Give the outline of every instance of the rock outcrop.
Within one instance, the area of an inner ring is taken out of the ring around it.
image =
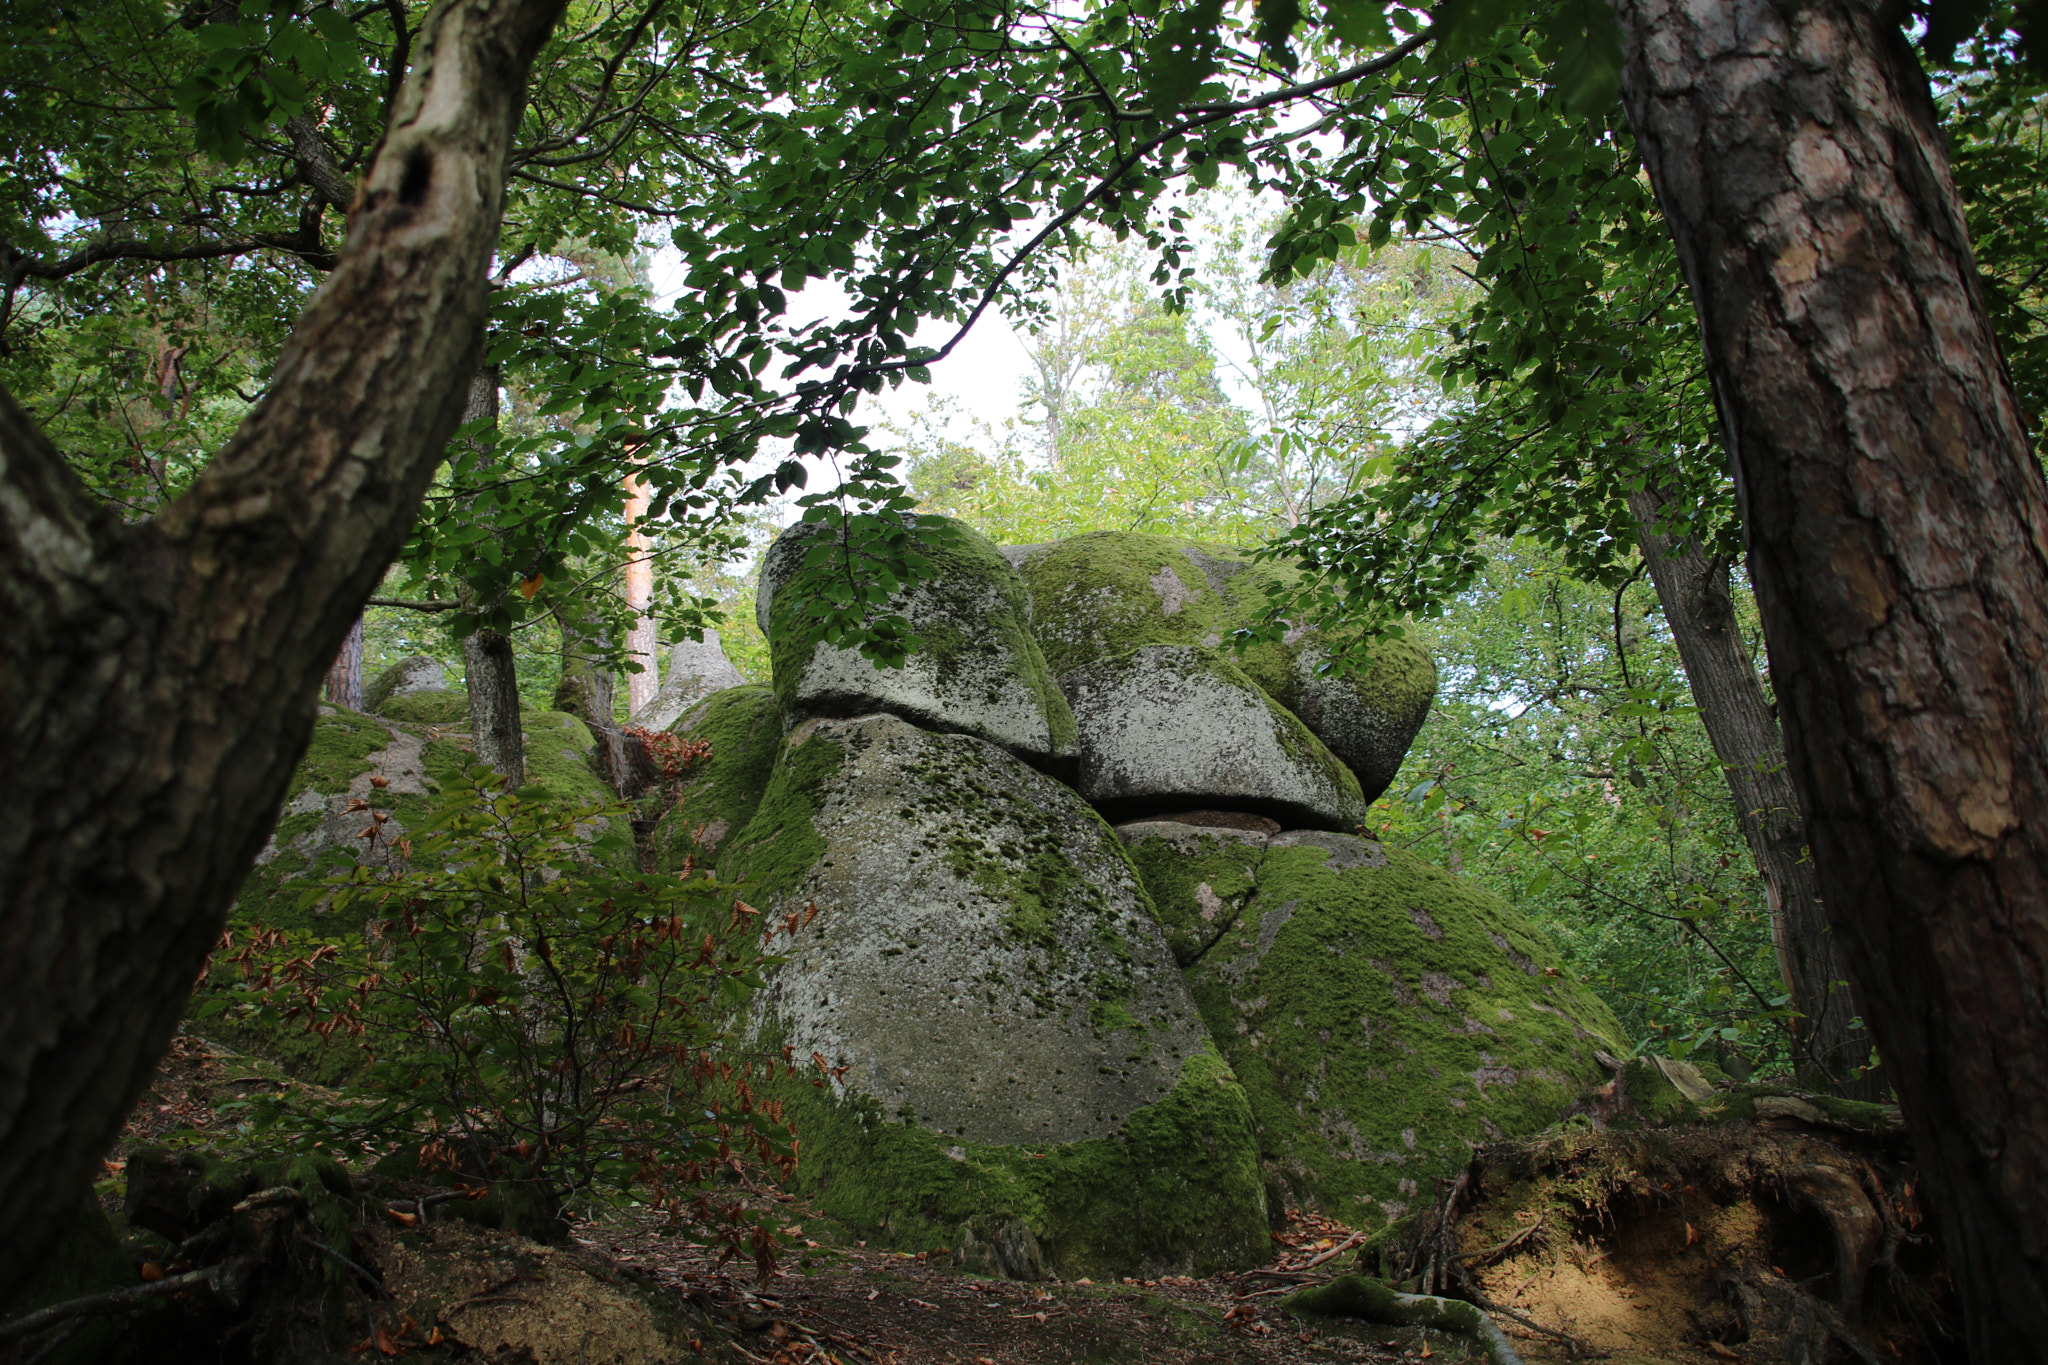
[[[973,1223],[997,1241],[1013,1223],[1031,1232],[1049,1266],[1074,1274],[1138,1266],[1201,1273],[1263,1255],[1266,1223],[1250,1114],[1203,1027],[1131,867],[1100,818],[1071,790],[983,738],[927,732],[892,714],[845,720],[809,719],[792,731],[756,816],[724,862],[778,908],[817,907],[756,1004],[754,1023],[768,1043],[844,1067],[827,1098],[799,1106],[809,1183],[827,1212],[904,1234],[910,1218],[947,1243]]]
[[[1071,763],[1075,741],[1072,717],[1028,628],[1021,582],[994,545],[975,531],[942,518],[926,517],[919,524],[945,536],[926,549],[930,574],[911,589],[894,594],[875,614],[899,613],[914,623],[922,647],[899,668],[879,668],[856,651],[822,642],[804,648],[796,604],[785,592],[812,551],[832,552],[825,527],[803,523],[785,532],[765,554],[756,601],[759,621],[770,641],[774,686],[788,724],[815,717],[846,717],[884,710],[931,730],[977,735],[1042,768],[1059,772]]]
[[[1234,632],[1253,626],[1269,603],[1268,591],[1286,588],[1291,573],[1226,547],[1139,533],[1101,532],[1047,545],[1007,547],[1003,552],[1018,569],[1029,598],[1032,629],[1055,676],[1144,646],[1175,645],[1222,649],[1232,646]],[[1354,675],[1327,671],[1328,651],[1314,629],[1296,625],[1282,638],[1230,653],[1231,661],[1272,698],[1300,718],[1354,773],[1368,802],[1385,790],[1428,712],[1436,687],[1435,667],[1428,656],[1407,639],[1382,639],[1369,650],[1369,667]]]
[[[672,646],[656,697],[630,718],[630,724],[654,731],[667,730],[702,700],[722,690],[746,685],[747,679],[724,654],[719,632],[707,627],[700,641],[683,640]]]
[[[1226,548],[1145,535],[1097,535],[1001,552],[971,530],[932,518],[931,576],[887,599],[923,642],[902,669],[880,669],[854,651],[805,641],[804,559],[832,546],[819,527],[795,527],[765,555],[757,599],[775,670],[774,684],[725,686],[690,704],[667,728],[709,750],[646,798],[656,870],[721,878],[774,923],[799,922],[737,1029],[758,1049],[812,1064],[813,1073],[770,1083],[802,1141],[796,1180],[823,1211],[860,1235],[912,1250],[948,1248],[963,1268],[1020,1277],[1202,1272],[1263,1261],[1271,1202],[1307,1204],[1369,1227],[1419,1207],[1479,1141],[1540,1130],[1603,1075],[1593,1049],[1613,1045],[1614,1020],[1513,908],[1462,879],[1354,833],[1398,766],[1434,695],[1435,667],[1406,639],[1381,642],[1358,677],[1323,670],[1325,644],[1307,627],[1241,652],[1231,634],[1255,622],[1284,573]],[[325,718],[249,896],[295,897],[282,883],[360,855],[357,801],[373,800],[402,831],[441,773],[467,758],[443,729],[344,712]],[[572,716],[526,714],[529,770],[557,795],[597,795],[588,733]],[[389,709],[456,692],[387,697]],[[733,679],[712,663],[688,676]]]

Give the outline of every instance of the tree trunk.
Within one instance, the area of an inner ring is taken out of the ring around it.
[[[639,671],[627,673],[628,714],[635,717],[653,701],[659,690],[658,626],[649,611],[652,599],[653,571],[651,559],[652,545],[641,525],[651,502],[645,483],[635,474],[626,478],[627,561],[623,573],[626,602],[632,620],[626,635],[626,656],[639,666]]]
[[[477,758],[506,776],[514,789],[525,784],[524,743],[515,659],[510,639],[495,630],[482,627],[462,641],[473,748]],[[462,418],[463,425],[487,419],[495,425],[500,413],[500,373],[495,367],[482,367],[471,377]]]
[[[462,641],[474,751],[478,759],[504,775],[514,789],[525,784],[523,736],[515,662],[510,638],[494,630],[482,627]]]
[[[1830,0],[1785,7],[1762,0],[1616,0],[1625,42],[1624,101],[1695,300],[1738,492],[1793,776],[1829,918],[1919,1149],[1929,1196],[1964,1306],[1971,1359],[1984,1364],[2048,1360],[2048,487],[2029,453],[2018,405],[1976,289],[1972,258],[1925,79],[1901,34],[1873,6]]]
[[[326,700],[331,704],[355,711],[363,710],[363,688],[362,677],[364,620],[359,614],[343,642],[327,673],[324,689]]]
[[[79,1196],[166,1046],[239,884],[271,828],[309,734],[323,673],[405,535],[460,415],[463,384],[477,364],[488,264],[499,229],[506,161],[532,59],[561,8],[561,0],[470,0],[434,8],[419,37],[413,71],[355,205],[346,249],[284,348],[267,395],[190,491],[145,523],[123,524],[103,509],[12,399],[0,392],[0,750],[8,776],[0,802],[0,1299],[6,1298]]]
[[[557,606],[553,611],[561,632],[561,672],[553,702],[554,708],[577,716],[594,729],[618,727],[614,717],[615,683],[613,674],[599,662],[605,641],[602,629],[586,625],[583,615],[572,606]]]
[[[1731,792],[1745,836],[1766,887],[1781,971],[1796,1010],[1794,1056],[1803,1080],[1816,1088],[1851,1097],[1882,1101],[1889,1089],[1877,1073],[1864,1071],[1872,1047],[1868,1033],[1850,1025],[1858,1013],[1826,914],[1780,735],[1736,622],[1725,562],[1708,560],[1691,541],[1678,541],[1655,530],[1664,503],[1653,488],[1634,492],[1629,501],[1646,563],[1681,656],[1693,696]]]

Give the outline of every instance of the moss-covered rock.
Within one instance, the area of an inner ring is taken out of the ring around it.
[[[1286,825],[1352,830],[1364,820],[1368,804],[1354,776],[1297,717],[1274,701],[1223,652],[1187,646],[1147,646],[1077,667],[1059,675],[1080,735],[1079,792],[1112,818],[1214,805],[1269,814]]]
[[[470,720],[468,693],[462,689],[413,692],[388,698],[375,708],[376,714],[409,724],[467,728]]]
[[[765,554],[756,605],[761,625],[770,642],[774,685],[788,724],[814,717],[847,717],[885,710],[931,730],[976,735],[1051,771],[1070,764],[1074,744],[1073,719],[1027,627],[1024,591],[1015,571],[986,537],[943,518],[925,517],[919,523],[947,532],[944,540],[925,548],[931,570],[916,586],[892,596],[879,611],[899,613],[909,620],[922,643],[901,668],[881,668],[852,650],[822,642],[803,648],[792,596],[784,590],[801,569],[807,552],[828,544],[825,527],[804,523],[785,532]]]
[[[1260,850],[1236,833],[1144,822],[1119,829],[1145,872],[1162,922],[1187,961],[1188,980],[1206,1023],[1251,1098],[1265,1161],[1296,1198],[1362,1227],[1399,1217],[1431,1198],[1431,1179],[1457,1170],[1477,1142],[1538,1131],[1555,1121],[1586,1086],[1604,1077],[1594,1049],[1613,1046],[1618,1027],[1604,1003],[1557,971],[1555,953],[1511,905],[1413,856],[1350,836],[1304,831],[1273,835]]]
[[[696,868],[714,867],[721,847],[752,819],[767,786],[783,731],[773,689],[765,683],[728,688],[699,703],[670,727],[672,733],[709,742],[711,752],[686,777],[678,800],[660,815],[653,837],[657,870],[677,875],[693,858]]]
[[[596,740],[582,720],[564,711],[522,711],[527,785],[541,787],[557,800],[590,803],[613,801],[616,796],[596,770]]]
[[[1150,645],[1184,645],[1215,648],[1228,644],[1234,631],[1249,626],[1268,605],[1267,590],[1287,587],[1295,575],[1281,566],[1258,562],[1230,547],[1139,533],[1100,532],[1047,545],[1006,548],[1028,591],[1032,629],[1055,675]],[[1282,641],[1260,644],[1236,655],[1233,661],[1275,700],[1295,713],[1354,773],[1369,803],[1389,785],[1434,698],[1437,680],[1433,661],[1408,639],[1386,639],[1373,646],[1368,667],[1354,675],[1320,671],[1329,657],[1316,630],[1297,627]]]
[[[761,1040],[846,1067],[824,1095],[799,1086],[791,1101],[804,1148],[799,1176],[835,1215],[913,1243],[949,1245],[977,1217],[988,1236],[1019,1220],[1058,1268],[1250,1264],[1264,1255],[1264,1203],[1241,1092],[1211,1047],[1135,875],[1106,826],[1073,792],[983,739],[925,732],[892,715],[806,722],[792,731],[755,818],[731,846],[721,871],[755,883],[749,898],[780,913],[815,904],[819,915],[789,946],[755,1005]]]
[[[440,661],[424,655],[413,655],[405,658],[381,672],[366,685],[363,692],[364,710],[374,713],[381,713],[386,703],[396,698],[447,692],[446,670]]]

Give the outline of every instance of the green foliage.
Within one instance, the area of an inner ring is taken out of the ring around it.
[[[353,867],[316,890],[339,923],[363,927],[312,938],[249,929],[229,956],[241,985],[214,993],[207,1009],[233,1009],[270,1028],[290,1024],[368,1056],[354,1083],[328,1095],[298,1088],[250,1105],[256,1124],[301,1150],[373,1154],[416,1150],[418,1167],[476,1185],[528,1189],[549,1203],[633,1199],[700,1226],[733,1252],[772,1253],[769,1233],[713,1200],[704,1188],[718,1168],[752,1160],[789,1172],[795,1153],[778,1105],[752,1100],[753,1060],[734,1065],[722,1026],[758,986],[765,935],[728,883],[608,871],[608,849],[631,838],[624,808],[555,800],[536,787],[510,793],[490,770],[478,766],[445,789],[392,868]]]
[[[1590,981],[1614,1009],[1631,1041],[1683,1056],[1701,1046],[1774,1066],[1786,1063],[1786,1002],[1772,946],[1766,893],[1750,859],[1722,773],[1694,708],[1653,594],[1637,583],[1612,593],[1587,585],[1540,545],[1522,542],[1489,547],[1492,563],[1450,612],[1413,633],[1444,664],[1438,700],[1394,786],[1372,811],[1378,838],[1426,855],[1501,895],[1544,926],[1574,973]]]

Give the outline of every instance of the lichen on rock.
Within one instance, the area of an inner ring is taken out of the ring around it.
[[[923,548],[931,570],[918,584],[891,597],[878,611],[899,613],[910,622],[921,643],[900,668],[881,668],[856,651],[821,641],[805,647],[793,598],[783,589],[796,580],[810,550],[829,545],[829,533],[822,525],[803,523],[782,534],[764,557],[756,609],[770,643],[774,683],[788,725],[813,717],[845,717],[886,710],[932,730],[980,736],[1041,767],[1058,771],[1070,762],[1075,738],[1068,709],[1028,628],[1022,584],[1008,562],[984,536],[944,518],[918,517],[918,526],[943,532],[943,538]]]
[[[1268,594],[1291,586],[1295,573],[1229,547],[1135,532],[1098,532],[1047,545],[1009,547],[1003,552],[1017,566],[1028,595],[1032,629],[1055,676],[1144,646],[1177,645],[1217,648],[1232,644],[1235,631],[1251,627],[1272,601]],[[1434,662],[1407,638],[1383,638],[1369,647],[1366,666],[1355,672],[1328,670],[1328,647],[1313,628],[1296,626],[1282,638],[1233,651],[1233,662],[1274,700],[1290,710],[1354,772],[1368,803],[1388,786],[1434,699],[1437,681]]]
[[[1187,977],[1207,1025],[1251,1098],[1268,1169],[1302,1202],[1364,1227],[1400,1217],[1428,1199],[1432,1180],[1463,1165],[1476,1141],[1535,1132],[1554,1122],[1583,1088],[1604,1075],[1593,1052],[1612,1045],[1618,1028],[1605,1004],[1557,971],[1555,955],[1511,905],[1409,854],[1346,835],[1300,830],[1271,836],[1261,849],[1217,831],[1182,832],[1150,822],[1123,828],[1171,938],[1186,944],[1221,919],[1229,923],[1189,964]],[[1233,891],[1214,921],[1199,887]]]
[[[1109,830],[1075,793],[983,739],[926,732],[891,714],[804,722],[794,730],[753,821],[732,846],[723,870],[754,884],[747,894],[775,913],[818,907],[755,1003],[755,1028],[763,1039],[844,1068],[823,1110],[797,1097],[805,1157],[800,1179],[819,1182],[843,1210],[883,1209],[920,1223],[927,1240],[949,1238],[976,1204],[966,1186],[990,1183],[1061,1264],[1085,1264],[1106,1232],[1085,1234],[1059,1210],[1107,1201],[1102,1218],[1137,1196],[1113,1189],[1128,1176],[1097,1179],[1103,1162],[1126,1171],[1140,1145],[1193,1147],[1244,1176],[1212,1197],[1208,1232],[1152,1212],[1126,1232],[1134,1263],[1209,1264],[1220,1236],[1234,1265],[1262,1253],[1263,1207],[1247,1117],[1235,1130],[1211,1111],[1239,1092],[1210,1045],[1137,879]],[[1196,1077],[1204,1132],[1166,1131],[1191,1101],[1173,1097]],[[929,1191],[905,1206],[906,1183]]]
[[[1212,804],[1271,814],[1286,824],[1350,830],[1364,821],[1368,805],[1353,774],[1291,713],[1272,699],[1221,651],[1182,646],[1148,646],[1079,666],[1059,675],[1080,733],[1078,791],[1113,818]]]

